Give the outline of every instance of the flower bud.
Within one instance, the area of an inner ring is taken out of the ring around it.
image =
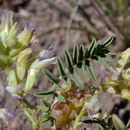
[[[2,21],[0,27],[0,37],[1,41],[5,48],[14,46],[16,43],[16,35],[17,31],[16,26],[16,22],[13,26],[13,12],[11,11],[3,11],[2,16]]]
[[[22,32],[18,34],[17,38],[19,43],[24,47],[26,47],[29,43],[31,41],[32,35],[34,31],[35,28],[33,27],[32,29],[29,25],[29,22],[25,27],[23,31]]]

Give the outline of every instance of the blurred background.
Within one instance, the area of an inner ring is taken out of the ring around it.
[[[92,39],[100,40],[104,40],[113,34],[117,38],[116,43],[110,46],[110,49],[117,52],[117,56],[113,57],[116,61],[120,53],[124,50],[130,47],[130,0],[0,0],[0,10],[6,9],[7,10],[11,10],[15,13],[14,20],[18,22],[18,26],[19,30],[23,29],[28,21],[32,26],[37,26],[37,28],[34,35],[36,36],[36,44],[32,45],[32,50],[37,51],[47,48],[48,44],[52,44],[53,47],[56,51],[56,56],[62,58],[64,57],[63,50],[65,48],[71,52],[74,45],[77,44],[83,44],[87,47],[91,42]],[[27,119],[20,110],[19,108],[16,109],[17,105],[17,101],[10,96],[7,92],[5,92],[4,88],[7,84],[6,76],[0,69],[0,107],[10,108],[16,116],[17,120],[10,119],[10,125],[6,127],[9,130],[32,130],[32,129]],[[47,90],[51,85],[46,76],[39,74],[32,93],[34,92]],[[88,83],[98,87],[102,77],[103,77],[105,72],[105,68],[95,63],[93,65],[95,69],[96,76],[98,77],[96,82],[93,83],[90,77],[88,77]],[[118,105],[121,103],[120,99],[111,98],[109,94],[108,96],[104,96],[103,100],[106,102],[107,101],[106,109],[110,112],[114,105]],[[122,117],[130,114],[129,108],[130,106],[126,100],[125,102],[121,107],[121,112],[119,112],[120,117]],[[30,102],[34,105],[38,104],[39,102],[35,97],[31,96],[29,98]],[[48,68],[56,75],[58,75],[57,67],[55,65]],[[91,125],[90,129],[95,130]],[[115,66],[115,62],[111,65]],[[109,107],[107,106],[109,103]]]

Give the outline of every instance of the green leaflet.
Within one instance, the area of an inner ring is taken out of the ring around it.
[[[102,44],[103,47],[107,47],[108,46],[116,40],[117,39],[113,36],[112,35],[109,39],[102,43]]]
[[[53,95],[55,93],[53,91],[49,91],[47,92],[43,92],[35,93],[34,96],[41,97],[47,97]]]
[[[83,61],[84,55],[84,48],[82,44],[79,49],[78,62],[78,63]]]
[[[99,123],[96,130],[105,130]]]
[[[79,68],[83,77],[84,80],[87,80],[87,73],[86,75],[84,64],[82,64],[81,68]]]
[[[82,82],[79,77],[75,71],[74,70],[71,74],[72,77],[75,82],[79,88],[83,89],[84,87],[83,83]]]
[[[85,64],[86,66],[91,75],[94,80],[96,80],[96,78],[93,68],[91,64],[87,59],[85,62]]]
[[[109,62],[114,62],[114,61],[109,55],[105,55],[105,57],[103,59]]]
[[[68,71],[73,71],[73,66],[71,57],[68,51],[66,49],[65,51],[65,57],[68,69],[70,70]]]
[[[78,63],[78,56],[79,54],[78,47],[79,46],[75,45],[73,51],[73,63],[74,65]]]
[[[44,72],[53,83],[58,84],[59,84],[60,80],[53,75],[52,73],[45,69]]]
[[[101,59],[103,58],[97,57],[96,61],[101,64],[108,69],[109,69],[109,67],[105,61],[103,60]]]
[[[116,129],[117,130],[126,130],[125,126],[121,120],[114,114],[113,116],[112,114],[112,120]]]
[[[93,40],[90,47],[89,46],[89,51],[88,49],[89,53],[88,51],[90,57],[92,57],[94,49],[96,42],[96,40]]]
[[[65,102],[66,101],[64,97],[62,95],[55,93],[54,96],[58,98],[58,100],[62,101],[60,102]]]
[[[51,106],[51,105],[48,101],[44,100],[42,100],[42,104],[43,110],[44,112],[48,112],[50,110]]]
[[[65,80],[66,82],[67,78],[64,66],[61,60],[59,59],[61,58],[57,58],[58,67],[61,75],[64,80]]]

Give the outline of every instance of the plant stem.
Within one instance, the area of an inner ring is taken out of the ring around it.
[[[72,130],[76,130],[76,128],[77,128],[82,117],[85,113],[86,112],[86,108],[84,107],[83,107],[78,116],[77,116],[73,126]]]
[[[32,123],[33,127],[35,127],[36,123],[32,116],[30,115],[28,111],[24,106],[23,102],[19,100],[20,106],[23,111],[24,111],[25,115],[29,118]]]

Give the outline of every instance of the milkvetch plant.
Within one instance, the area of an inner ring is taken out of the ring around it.
[[[129,69],[126,64],[129,57],[129,49],[122,53],[119,60],[116,70],[113,69],[108,66],[106,61],[112,62],[114,60],[110,56],[114,54],[107,47],[117,39],[113,35],[105,41],[99,41],[93,40],[88,49],[82,44],[79,48],[76,44],[73,49],[73,54],[70,54],[68,50],[64,51],[66,62],[66,66],[63,62],[58,56],[56,61],[54,54],[55,51],[50,44],[47,50],[42,50],[34,55],[32,53],[32,49],[30,48],[32,37],[36,27],[31,27],[29,23],[27,23],[23,31],[18,34],[17,27],[17,23],[13,24],[13,12],[9,11],[2,11],[1,15],[0,36],[0,66],[2,70],[6,73],[7,77],[8,84],[5,89],[14,97],[18,100],[19,105],[25,114],[29,119],[31,123],[34,130],[42,129],[42,127],[45,123],[49,122],[52,124],[50,129],[54,129],[63,128],[68,124],[70,125],[69,130],[76,130],[78,126],[82,123],[98,123],[98,129],[104,129],[102,130],[112,129],[111,121],[113,121],[115,128],[125,128],[129,128],[129,125],[125,126],[122,122],[116,115],[109,113],[102,109],[103,105],[100,98],[101,91],[110,92],[109,89],[111,87],[115,94],[118,88],[118,93],[122,95],[122,97],[129,100],[129,89],[125,83],[121,80],[121,78],[129,84]],[[40,92],[34,93],[34,96],[41,98],[40,104],[36,106],[32,106],[30,102],[28,101],[26,96],[32,89],[38,74],[41,71],[52,81],[53,85],[49,91]],[[102,83],[100,88],[93,87],[87,83],[86,69],[88,70],[93,80],[97,80],[91,62],[92,60],[101,64],[110,70],[106,73],[107,78],[105,84]],[[7,115],[13,118],[17,118],[9,109],[5,108],[0,108],[0,117],[7,125]],[[55,64],[57,63],[59,71],[60,76],[56,77],[55,75],[45,68],[51,64]],[[88,118],[86,120],[82,120],[83,115]],[[70,124],[74,120],[73,126]],[[114,88],[116,83],[116,89]]]

